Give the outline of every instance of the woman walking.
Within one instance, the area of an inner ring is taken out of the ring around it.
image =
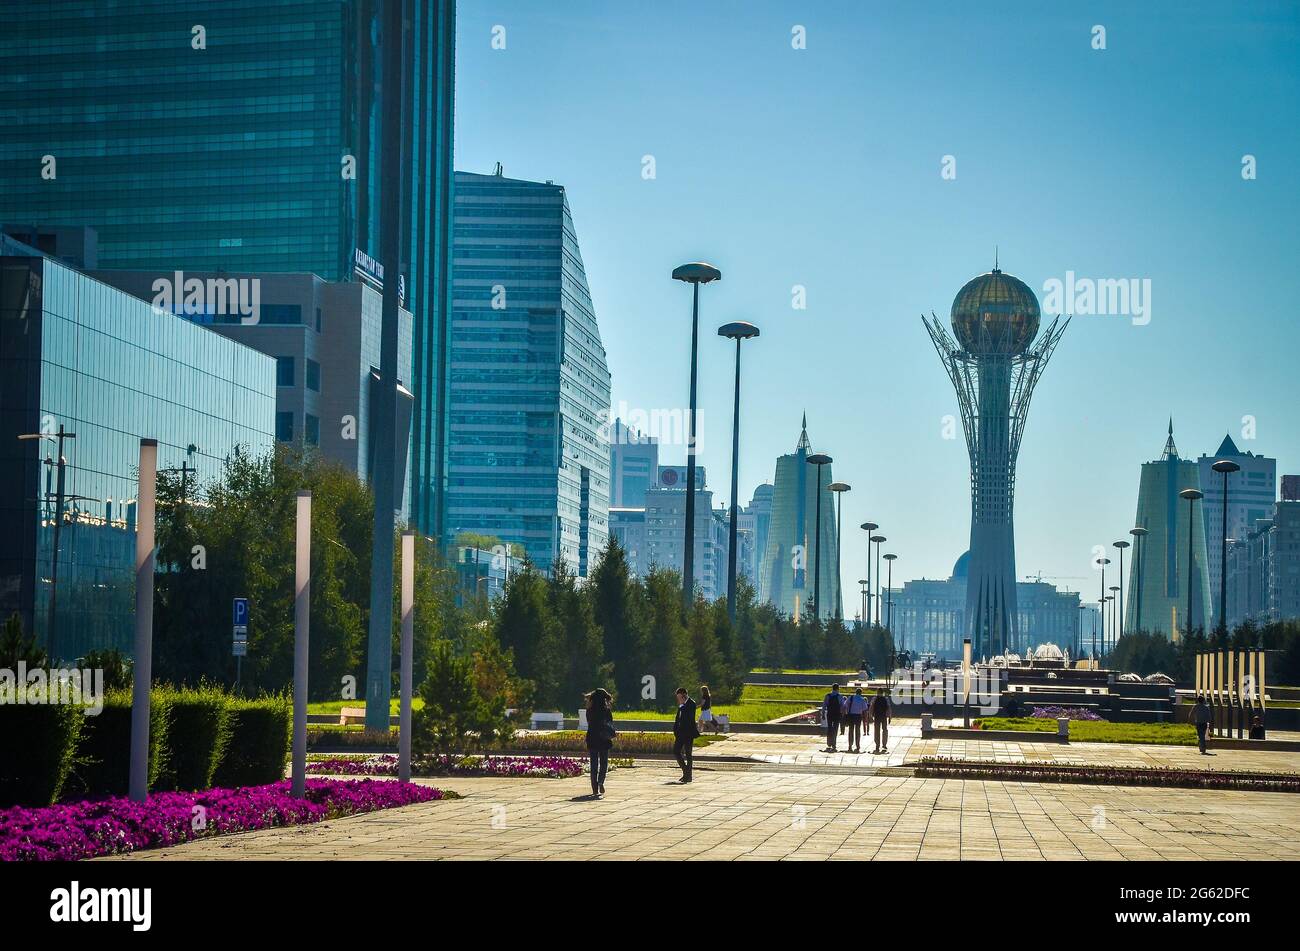
[[[701,698],[699,706],[700,713],[699,720],[701,732],[707,723],[714,732],[717,732],[716,721],[711,706],[711,694],[708,685],[701,685]]]
[[[615,734],[612,712],[612,696],[603,688],[597,688],[585,695],[587,721],[586,744],[590,759],[590,775],[593,798],[599,799],[604,795],[609,753]]]

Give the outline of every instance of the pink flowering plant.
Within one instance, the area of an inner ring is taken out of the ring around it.
[[[174,845],[208,836],[316,822],[393,807],[450,798],[456,794],[421,785],[367,780],[308,779],[304,798],[292,797],[290,780],[259,786],[189,792],[156,792],[141,804],[120,796],[37,808],[18,807],[0,810],[0,861],[29,860],[75,860]]]

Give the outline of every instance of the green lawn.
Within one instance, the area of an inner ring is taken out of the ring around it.
[[[1114,723],[1102,721],[1071,720],[1070,725],[1070,740],[1081,742],[1112,742],[1141,744],[1196,745],[1195,728],[1188,724],[1158,723]],[[1051,718],[1007,717],[982,717],[978,721],[983,729],[1054,733],[1058,730],[1056,720]]]
[[[750,673],[755,674],[772,673],[777,674],[820,675],[839,677],[855,676],[859,671],[851,671],[827,669],[782,669],[754,668]]]
[[[308,714],[328,714],[337,715],[343,707],[364,709],[366,705],[365,700],[339,700],[308,703]],[[390,715],[395,716],[399,714],[399,698],[393,697],[390,701]],[[423,705],[423,699],[416,695],[412,700],[412,711],[422,709]]]
[[[796,701],[809,703],[813,705],[820,705],[825,694],[829,691],[829,687],[793,685],[745,685],[742,689],[741,702],[760,700]]]

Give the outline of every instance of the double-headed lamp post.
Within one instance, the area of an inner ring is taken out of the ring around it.
[[[1124,630],[1123,607],[1123,593],[1124,575],[1123,571],[1124,559],[1124,550],[1130,547],[1130,543],[1124,540],[1118,540],[1113,543],[1113,547],[1119,550],[1119,586],[1117,622],[1115,628],[1115,640],[1122,638]]]
[[[1222,474],[1222,539],[1219,618],[1221,631],[1227,633],[1226,598],[1226,577],[1227,543],[1228,477],[1232,473],[1240,470],[1240,466],[1230,460],[1218,460],[1212,466],[1213,470]]]
[[[721,278],[721,274],[718,269],[704,262],[693,262],[676,267],[671,274],[673,279],[692,284],[693,288],[688,424],[686,508],[684,533],[683,572],[683,609],[689,612],[694,596],[694,543],[695,476],[696,466],[695,454],[696,432],[699,286]]]
[[[1194,549],[1193,545],[1194,533],[1194,503],[1203,498],[1203,494],[1200,490],[1193,488],[1185,488],[1179,492],[1180,497],[1188,501],[1189,507],[1188,548],[1187,605],[1187,616],[1185,622],[1185,630],[1189,636],[1192,632],[1192,596]]]
[[[876,591],[874,610],[875,614],[875,623],[879,626],[883,616],[882,608],[883,604],[880,593],[881,579],[880,563],[881,551],[881,545],[887,541],[887,537],[882,535],[871,535],[870,540],[876,547],[875,581]]]
[[[861,528],[867,535],[867,576],[865,581],[866,585],[866,596],[864,616],[864,623],[871,625],[872,607],[871,575],[872,567],[872,534],[880,527],[876,523],[868,521],[861,524]]]
[[[816,500],[815,513],[816,511],[814,565],[814,607],[813,611],[815,621],[819,621],[822,606],[821,599],[820,576],[820,556],[822,477],[821,473],[822,467],[833,462],[832,457],[824,453],[815,453],[807,457],[807,463],[817,467]]]
[[[886,561],[888,566],[888,577],[886,586],[886,590],[888,597],[886,619],[886,626],[890,632],[892,640],[893,636],[892,609],[893,605],[892,578],[892,567],[893,561],[897,559],[897,555],[893,553],[887,553],[883,556]],[[900,643],[896,652],[901,652],[902,646]]]
[[[846,483],[837,481],[830,484],[828,488],[834,495],[836,506],[836,556],[835,583],[832,589],[836,592],[835,601],[835,616],[843,620],[843,611],[841,589],[842,523],[842,494],[851,490],[851,486]]]
[[[1142,628],[1142,597],[1143,593],[1145,556],[1143,540],[1148,533],[1147,529],[1139,526],[1130,529],[1129,534],[1134,537],[1134,553],[1131,571],[1135,573],[1135,599],[1134,604],[1136,629],[1140,632]]]
[[[727,606],[729,619],[734,625],[735,619],[737,563],[738,501],[738,475],[741,341],[760,336],[760,330],[751,323],[736,321],[724,325],[717,330],[719,335],[736,341],[736,356],[733,419],[733,444],[729,530]]]
[[[1100,611],[1101,617],[1101,647],[1104,654],[1106,649],[1105,610],[1106,591],[1105,578],[1105,566],[1110,563],[1110,559],[1103,557],[1097,559],[1097,563],[1100,567],[1101,573]]]

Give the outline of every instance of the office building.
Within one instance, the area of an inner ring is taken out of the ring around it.
[[[812,452],[805,417],[795,451],[778,457],[771,497],[771,513],[759,574],[758,599],[771,603],[794,618],[808,610],[808,601],[814,594],[817,559],[818,468],[807,461]],[[836,604],[840,603],[840,579],[836,570],[836,527],[834,495],[828,487],[834,480],[832,465],[821,466],[820,533],[820,602],[828,608],[819,612],[822,618],[830,617]]]
[[[1135,525],[1148,531],[1133,550],[1126,579],[1124,632],[1158,632],[1177,641],[1189,627],[1194,630],[1206,627],[1210,615],[1210,592],[1203,501],[1184,501],[1178,494],[1186,488],[1203,490],[1198,463],[1180,457],[1173,436],[1171,419],[1166,444],[1160,459],[1142,464]],[[1191,587],[1191,618],[1188,624],[1188,583]],[[1107,631],[1108,643],[1113,632]]]
[[[339,463],[369,482],[374,461],[372,433],[379,400],[382,291],[366,281],[328,282],[312,274],[276,274],[188,271],[182,273],[121,270],[91,271],[96,278],[275,358],[276,364],[276,437],[279,442],[316,447],[323,458]],[[414,402],[410,387],[413,371],[413,314],[404,308],[399,309],[398,360],[398,437],[394,505],[397,521],[405,523],[409,517],[410,455],[410,425]],[[249,302],[246,313],[228,304],[235,297]],[[229,288],[229,294],[207,294],[208,288]]]
[[[1277,497],[1276,459],[1239,450],[1229,434],[1225,436],[1216,453],[1211,456],[1201,455],[1197,461],[1203,498],[1207,558],[1211,599],[1211,627],[1219,624],[1221,565],[1224,533],[1224,475],[1213,470],[1214,462],[1225,460],[1236,463],[1241,469],[1227,475],[1227,540],[1244,538],[1258,519],[1269,517]]]
[[[111,269],[310,273],[332,282],[351,281],[360,270],[381,281],[385,264],[402,287],[413,318],[413,517],[422,533],[441,536],[446,464],[448,303],[450,290],[455,14],[454,0],[400,0],[408,30],[404,38],[402,176],[391,184],[380,177],[385,4],[364,0],[304,0],[297,2],[166,0],[106,5],[98,0],[62,0],[29,16],[7,18],[0,42],[0,108],[7,130],[0,144],[0,224],[44,229],[89,226],[97,231],[96,259],[81,266]],[[401,266],[377,261],[384,190],[399,187]]]
[[[499,168],[496,175],[456,172],[453,323],[450,380],[451,420],[448,523],[453,533],[471,530],[522,545],[535,565],[545,572],[560,557],[577,576],[586,578],[607,541],[611,450],[602,428],[609,419],[610,377],[565,188],[555,184],[506,179]]]
[[[644,507],[646,490],[656,481],[658,468],[658,438],[637,432],[616,418],[610,427],[610,478],[611,488],[610,507]]]
[[[771,522],[773,485],[768,482],[756,486],[749,505],[743,508],[738,524],[740,529],[750,534],[750,557],[745,561],[744,573],[758,590],[761,571],[761,560],[766,547]]]
[[[1230,630],[1247,621],[1260,625],[1300,618],[1300,485],[1288,487],[1285,480],[1298,478],[1289,475],[1284,478],[1283,498],[1272,506],[1267,518],[1256,519],[1250,529],[1231,543],[1228,555],[1227,596],[1227,615]]]
[[[216,477],[232,453],[266,454],[274,442],[275,364],[271,357],[159,309],[5,237],[0,237],[0,617],[17,612],[43,645],[50,645],[52,592],[58,587],[54,620],[56,660],[73,660],[94,649],[131,650],[134,625],[135,527],[140,439],[157,439],[159,469],[192,468],[200,480]],[[61,495],[57,470],[59,429],[76,435],[61,446],[66,465]]]

